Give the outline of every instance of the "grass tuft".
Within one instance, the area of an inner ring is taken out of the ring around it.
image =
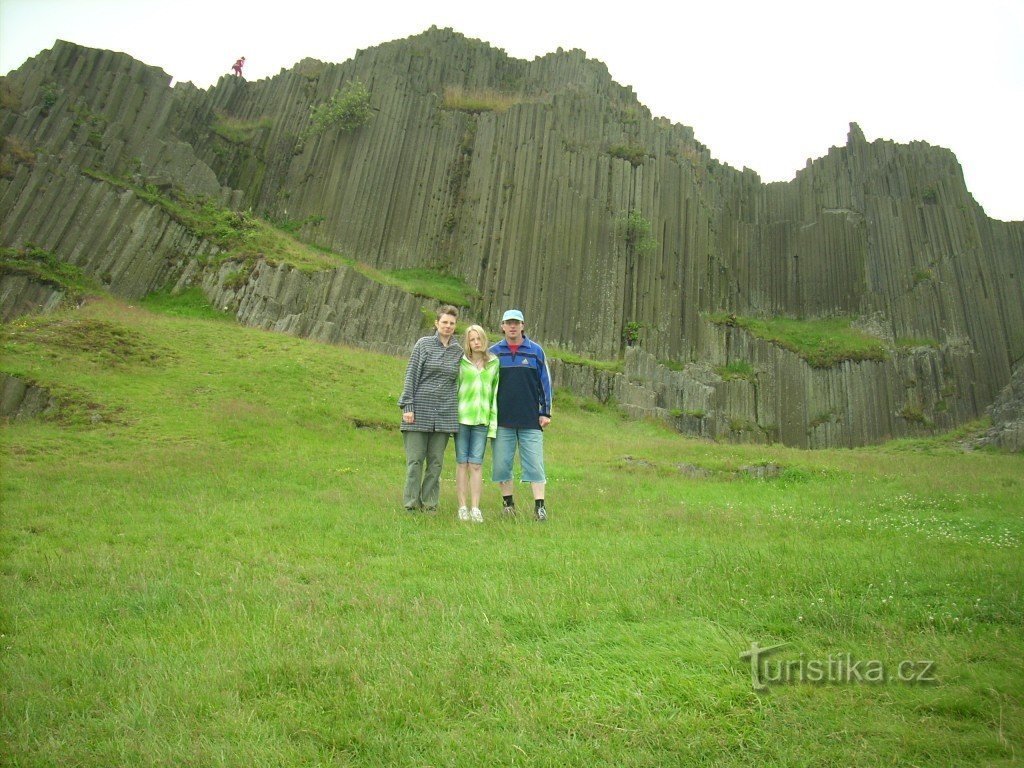
[[[794,352],[815,368],[828,368],[846,361],[881,361],[888,358],[884,341],[853,327],[851,318],[826,318],[806,320],[779,317],[768,319],[744,317],[728,313],[717,313],[708,316],[709,321],[717,325],[743,328],[756,337]]]
[[[577,353],[562,349],[552,344],[545,344],[544,348],[548,357],[559,360],[565,364],[584,366],[612,373],[621,373],[624,369],[624,361],[620,359],[606,360],[591,358]]]
[[[486,88],[468,89],[459,86],[445,87],[441,102],[442,109],[478,114],[484,112],[492,112],[501,113],[514,106],[524,103],[528,103],[529,99],[520,94],[504,92]]]
[[[158,291],[148,295],[142,300],[141,305],[150,311],[174,317],[213,320],[233,322],[234,317],[213,307],[200,288],[192,287],[175,294],[169,290]]]
[[[221,112],[216,115],[210,129],[217,135],[229,142],[235,144],[249,144],[259,132],[273,127],[273,120],[268,117],[263,117],[247,120],[231,116]]]
[[[33,279],[53,285],[67,292],[70,299],[76,299],[89,292],[100,291],[99,286],[78,268],[60,259],[50,252],[31,244],[20,248],[6,247],[0,248],[0,275],[7,273],[25,275]]]
[[[441,303],[451,304],[460,307],[469,307],[478,295],[477,291],[471,287],[461,278],[441,270],[426,268],[410,268],[379,272],[378,280],[395,286],[415,295],[434,299]]]

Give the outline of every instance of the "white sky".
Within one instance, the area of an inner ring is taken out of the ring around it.
[[[361,49],[419,33],[435,24],[487,42],[518,58],[531,59],[559,48],[580,48],[606,64],[616,82],[630,86],[653,114],[690,126],[715,157],[736,168],[751,167],[766,181],[789,180],[806,162],[845,142],[849,122],[858,122],[869,140],[922,141],[952,149],[962,164],[969,189],[992,218],[1024,221],[1024,0],[698,0],[605,4],[599,1],[526,0],[505,3],[459,0],[358,2],[295,0],[0,0],[0,71],[5,74],[60,39],[125,52],[180,79],[207,88],[243,54],[249,80],[271,76],[307,56],[330,62],[345,62]]]

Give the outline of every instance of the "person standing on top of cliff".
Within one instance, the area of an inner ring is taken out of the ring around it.
[[[453,306],[444,304],[437,312],[436,333],[419,339],[414,346],[406,371],[403,390],[398,402],[403,412],[401,428],[406,456],[406,475],[403,504],[406,510],[413,511],[422,508],[428,512],[436,512],[440,493],[439,485],[445,450],[450,436],[459,430],[458,405],[458,375],[464,348],[453,338],[459,311]]]
[[[501,326],[504,338],[489,349],[500,360],[497,400],[497,433],[493,450],[493,480],[501,486],[504,513],[515,516],[512,476],[514,455],[518,446],[522,471],[522,481],[531,483],[535,505],[534,516],[539,523],[547,520],[545,497],[546,481],[543,452],[543,431],[551,422],[551,379],[543,349],[524,335],[524,316],[520,310],[510,309],[503,314]]]
[[[242,56],[233,64],[232,69],[235,76],[242,77],[242,69],[246,60],[244,56]]]

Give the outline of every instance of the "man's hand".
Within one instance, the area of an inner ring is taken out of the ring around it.
[[[542,430],[546,428],[550,424],[551,420],[550,417],[544,416],[539,416],[539,425]]]
[[[414,416],[414,412],[404,412],[403,415],[403,422],[407,424],[413,424],[415,421]]]

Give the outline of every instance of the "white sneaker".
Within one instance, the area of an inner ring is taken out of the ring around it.
[[[458,510],[458,519],[461,521],[470,521],[470,512],[466,506],[460,506]]]
[[[484,522],[481,510],[479,508],[473,507],[470,511],[470,516],[473,522],[480,523]]]

